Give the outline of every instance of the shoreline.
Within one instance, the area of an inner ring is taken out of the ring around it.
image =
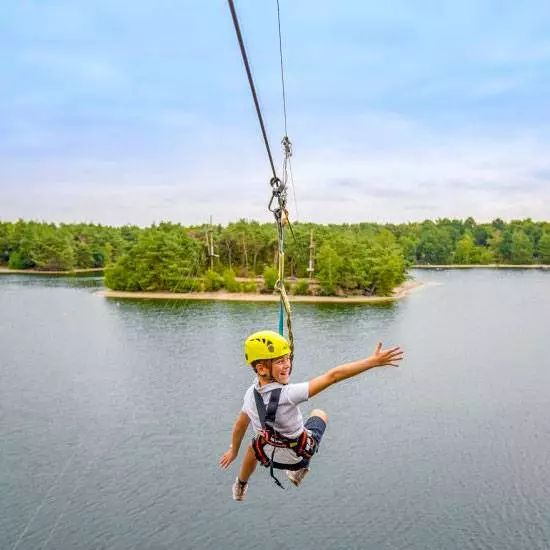
[[[415,264],[408,269],[420,269],[424,270],[437,269],[437,270],[452,269],[531,269],[550,270],[550,264]],[[80,268],[69,271],[56,270],[52,271],[48,271],[33,269],[11,269],[0,265],[0,275],[5,274],[7,275],[12,274],[35,275],[49,276],[58,275],[62,276],[81,275],[97,273],[101,273],[105,271],[106,267],[96,268]],[[240,282],[246,282],[251,280],[262,281],[261,276],[254,279],[250,279],[236,276],[236,280]]]
[[[98,296],[106,298],[123,299],[181,300],[216,301],[249,302],[278,302],[281,298],[276,294],[232,293],[224,291],[215,292],[185,293],[153,292],[132,292],[122,291],[102,290],[94,293]],[[414,280],[405,282],[396,288],[392,296],[349,296],[345,297],[329,296],[299,296],[289,295],[289,302],[294,303],[346,303],[350,304],[389,303],[402,299],[413,291],[423,287],[424,283]]]
[[[413,266],[409,269],[436,269],[440,270],[449,269],[531,269],[550,270],[550,265],[542,264],[418,264]]]
[[[0,274],[21,274],[50,276],[55,275],[67,276],[76,275],[81,275],[104,272],[105,268],[93,268],[77,269],[69,271],[48,271],[32,269],[12,269],[5,267],[0,267]]]

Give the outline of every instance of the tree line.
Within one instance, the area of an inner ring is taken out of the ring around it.
[[[134,226],[113,227],[91,224],[54,224],[20,220],[16,222],[0,222],[0,263],[14,269],[63,270],[106,268],[105,285],[117,290],[186,292],[192,290],[211,290],[223,287],[231,291],[239,290],[256,291],[251,283],[239,283],[236,277],[263,277],[260,287],[270,292],[276,273],[278,246],[274,224],[243,220],[223,225],[184,226],[165,222],[145,228]],[[405,280],[407,268],[416,264],[432,265],[467,264],[550,264],[550,223],[527,219],[508,222],[498,219],[488,223],[477,223],[472,217],[465,220],[447,219],[400,224],[328,224],[296,223],[285,231],[285,277],[291,281],[291,290],[303,293],[387,295],[396,286]],[[311,284],[303,281],[313,275]]]
[[[137,243],[138,236],[142,230],[134,225],[117,228],[93,224],[58,224],[19,220],[15,222],[0,222],[0,264],[13,269],[32,269],[44,271],[70,271],[78,269],[102,268],[115,262]]]

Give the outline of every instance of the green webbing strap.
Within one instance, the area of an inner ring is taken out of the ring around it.
[[[283,209],[280,208],[276,216],[278,232],[279,249],[278,260],[278,279],[275,287],[280,295],[279,331],[280,335],[284,335],[284,324],[285,312],[288,337],[292,355],[294,350],[294,344],[291,319],[291,308],[284,284],[284,246],[283,213]]]
[[[279,243],[279,250],[278,259],[279,263],[278,276],[276,287],[280,293],[280,286],[284,287],[284,254],[283,250],[284,236],[283,230],[280,219],[277,224],[278,225]],[[284,310],[282,298],[282,293],[281,298],[279,316],[279,333],[284,337]]]

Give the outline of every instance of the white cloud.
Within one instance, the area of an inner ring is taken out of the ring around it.
[[[369,121],[369,138],[349,148],[340,148],[336,139],[330,147],[300,147],[293,161],[298,211],[302,220],[321,222],[402,221],[448,216],[464,218],[471,215],[478,219],[530,217],[537,219],[550,219],[550,145],[539,136],[525,134],[514,137],[464,134],[449,136],[427,131],[413,122],[378,115]],[[54,164],[41,173],[42,184],[24,185],[2,190],[0,218],[28,217],[61,221],[83,219],[112,224],[129,223],[148,224],[156,220],[167,219],[188,224],[205,222],[211,214],[216,222],[224,223],[243,217],[269,221],[267,206],[270,196],[268,163],[259,145],[249,154],[242,154],[242,143],[229,141],[226,130],[217,129],[210,148],[205,135],[201,141],[201,153],[185,162],[174,159],[154,169],[149,163],[116,162],[94,163],[92,158],[73,165],[72,173],[65,162],[63,170]],[[382,145],[374,147],[378,133],[386,135]],[[11,171],[11,176],[16,179],[22,176]],[[295,217],[295,205],[291,204],[291,214]],[[392,146],[392,133],[396,144]]]

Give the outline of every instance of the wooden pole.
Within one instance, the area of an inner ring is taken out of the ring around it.
[[[310,233],[309,257],[309,264],[307,270],[309,274],[309,279],[312,279],[314,270],[314,254],[315,246],[313,240],[313,230],[311,230]]]

